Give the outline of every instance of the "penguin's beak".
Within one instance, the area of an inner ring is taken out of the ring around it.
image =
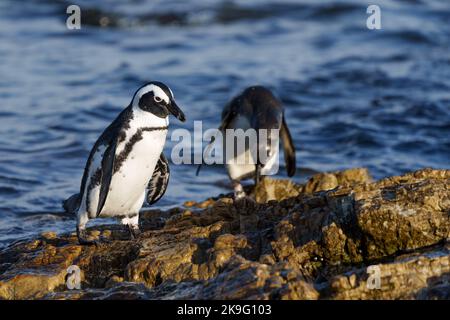
[[[167,108],[172,115],[173,115],[182,122],[185,122],[186,119],[184,114],[183,112],[178,106],[175,101],[176,100],[171,100],[170,104],[168,104]]]

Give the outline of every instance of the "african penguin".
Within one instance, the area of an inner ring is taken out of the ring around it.
[[[167,187],[169,176],[169,169],[167,160],[162,152],[165,142],[169,124],[168,115],[172,114],[181,121],[185,122],[185,116],[176,103],[172,92],[164,83],[153,81],[142,86],[135,93],[130,103],[104,131],[93,146],[86,164],[79,193],[68,198],[63,204],[66,211],[77,213],[77,234],[80,244],[92,244],[96,242],[88,240],[85,229],[87,222],[91,219],[106,217],[122,217],[122,223],[128,226],[132,237],[136,236],[139,232],[139,212],[143,204],[148,187],[147,202],[151,205],[161,198]]]
[[[267,129],[267,141],[263,144],[258,137],[256,150],[265,147],[268,155],[267,160],[264,164],[258,159],[251,159],[254,161],[247,161],[245,157],[249,157],[250,146],[246,144],[244,153],[236,154],[232,160],[226,163],[226,167],[234,189],[235,200],[246,196],[240,181],[251,178],[255,178],[255,185],[259,183],[260,177],[268,174],[272,174],[279,155],[278,153],[279,137],[281,137],[284,149],[284,157],[288,176],[294,176],[296,169],[296,158],[295,149],[284,115],[284,111],[281,102],[274,96],[270,90],[262,86],[253,86],[246,89],[239,95],[232,99],[224,108],[222,114],[222,121],[219,129],[223,135],[224,156],[226,153],[227,138],[226,129],[254,129],[259,133],[260,129]],[[276,139],[272,140],[270,133],[271,128],[279,130]],[[204,153],[208,153],[208,149],[214,141],[214,136]]]

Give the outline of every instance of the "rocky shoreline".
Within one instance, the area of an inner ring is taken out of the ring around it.
[[[74,233],[58,235],[52,232],[44,233],[37,238],[12,244],[0,252],[0,299],[450,299],[450,170],[438,170],[426,169],[373,182],[366,169],[351,169],[346,171],[314,175],[305,185],[298,185],[289,180],[265,179],[254,192],[255,202],[250,200],[235,202],[227,195],[199,203],[187,202],[181,207],[166,211],[154,210],[142,212],[142,234],[138,239],[128,240],[128,232],[119,225],[96,227],[88,229],[92,236],[109,238],[111,242],[96,246],[80,246]],[[67,289],[68,267],[75,265],[80,269],[81,290]]]

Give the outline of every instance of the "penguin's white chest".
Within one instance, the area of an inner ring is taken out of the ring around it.
[[[252,152],[249,148],[245,148],[242,153],[235,153],[234,150],[227,150],[224,147],[224,156],[226,160],[226,165],[230,178],[234,180],[239,180],[245,177],[252,177],[256,169],[256,154]],[[278,173],[279,163],[279,141],[277,136],[271,145],[269,154],[265,160],[261,169],[261,175],[272,175]],[[247,118],[243,117],[238,117],[230,126],[231,129],[243,129],[244,131],[252,128]],[[258,152],[259,148],[255,151]],[[226,138],[225,140],[225,146],[226,144]],[[228,152],[228,158],[226,155]]]
[[[252,155],[250,149],[246,148],[240,153],[236,152],[235,148],[227,149],[227,140],[225,135],[224,151],[224,155],[226,162],[226,166],[230,176],[232,180],[238,179],[243,176],[253,173],[255,170],[255,164],[256,162]],[[230,129],[238,129],[247,130],[252,128],[247,118],[238,116],[230,125]]]
[[[238,180],[243,177],[247,176],[251,177],[254,173],[256,169],[255,165],[256,161],[253,157],[252,153],[248,149],[244,153],[240,154],[235,157],[227,164],[227,168],[230,176],[232,180]],[[277,145],[277,148],[272,148],[270,155],[267,160],[263,165],[261,169],[261,175],[273,175],[277,173],[279,168],[279,150]]]
[[[136,213],[142,206],[146,188],[151,177],[164,146],[167,134],[167,130],[155,130],[142,133],[142,139],[133,144],[131,150],[121,164],[117,172],[113,174],[107,198],[100,215],[104,217],[119,216]]]

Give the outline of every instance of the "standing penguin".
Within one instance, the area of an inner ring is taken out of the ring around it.
[[[162,197],[167,187],[169,176],[169,169],[167,160],[162,152],[165,142],[169,124],[168,115],[172,114],[181,121],[185,122],[185,116],[176,103],[172,92],[164,83],[154,81],[146,84],[137,90],[133,97],[131,102],[105,130],[96,142],[91,151],[85,167],[79,194],[73,195],[63,203],[64,210],[77,214],[77,234],[80,244],[92,244],[96,242],[88,240],[85,229],[87,222],[91,219],[107,217],[122,217],[122,223],[128,226],[132,237],[136,237],[139,232],[139,212],[143,204],[146,192],[148,186],[147,201],[151,205]]]
[[[228,144],[226,130],[229,129],[241,129],[243,130],[254,129],[258,132],[262,129],[266,129],[269,133],[271,129],[277,129],[283,143],[286,167],[289,178],[294,175],[296,170],[296,161],[295,148],[288,128],[285,120],[283,107],[280,101],[274,96],[270,90],[262,86],[253,86],[246,89],[239,95],[232,99],[225,107],[222,113],[222,122],[219,128],[223,136],[224,154],[230,154],[230,152],[236,152],[236,150],[225,150]],[[242,160],[249,156],[249,151],[252,146],[246,144],[244,153],[238,154],[231,159],[231,161],[227,161],[226,167],[234,189],[234,194],[236,199],[245,197],[245,193],[241,184],[241,180],[251,178],[255,178],[255,185],[259,183],[261,175],[273,174],[273,170],[278,160],[279,143],[278,134],[275,139],[270,135],[267,136],[267,141],[261,141],[258,134],[258,140],[256,148],[259,156],[261,147],[266,150],[261,150],[268,153],[267,161],[263,164],[259,158],[252,161]],[[211,142],[205,150],[204,154],[207,155],[211,146],[215,139],[214,137]],[[200,169],[199,165],[197,175]]]

